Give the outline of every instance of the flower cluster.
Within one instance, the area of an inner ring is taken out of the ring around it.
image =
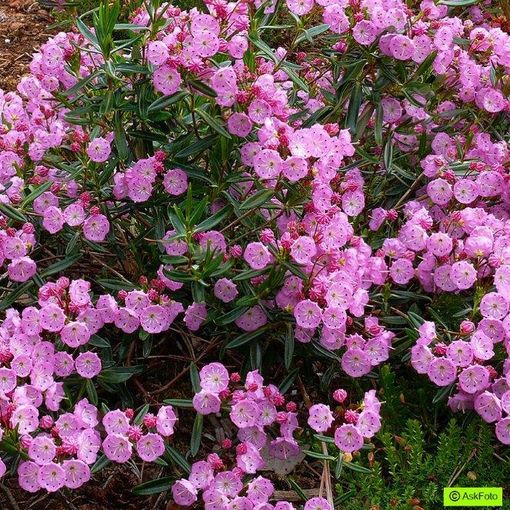
[[[344,411],[343,416],[344,423],[336,427],[334,434],[334,440],[336,445],[342,453],[347,454],[347,458],[352,459],[351,454],[358,451],[363,447],[364,439],[370,439],[381,429],[381,421],[380,414],[381,404],[375,394],[375,390],[371,390],[365,393],[363,401],[355,408],[350,407]],[[315,404],[309,408],[308,425],[315,431],[321,433],[326,433],[331,429],[335,421],[335,417],[329,406],[324,404]],[[338,389],[333,393],[333,397],[338,403],[342,404],[347,398],[347,392],[342,389]]]
[[[243,386],[239,386],[241,379],[238,373],[229,374],[224,365],[214,362],[203,367],[199,374],[201,390],[193,397],[193,405],[197,413],[204,415],[220,412],[222,407],[228,409],[229,419],[238,432],[235,438],[225,438],[221,444],[221,456],[216,453],[210,453],[206,459],[193,463],[189,477],[173,483],[172,492],[176,504],[190,506],[196,502],[201,490],[204,508],[214,509],[218,506],[248,508],[259,508],[279,510],[291,510],[295,507],[289,502],[279,501],[274,506],[269,503],[274,491],[274,486],[270,479],[262,476],[251,476],[266,467],[266,463],[272,459],[288,461],[299,456],[300,448],[293,436],[298,427],[297,405],[291,401],[287,402],[275,386],[265,384],[258,371],[248,372]],[[329,503],[322,498],[312,498],[306,504],[305,509],[330,509]]]

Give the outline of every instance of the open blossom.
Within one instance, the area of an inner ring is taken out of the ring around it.
[[[87,153],[91,160],[98,163],[102,163],[106,161],[109,157],[111,153],[111,148],[110,143],[105,138],[99,137],[91,141],[87,148]]]
[[[323,404],[315,404],[309,409],[309,413],[308,424],[317,432],[326,432],[329,428],[333,422],[334,418],[332,413],[329,407]]]
[[[119,434],[109,434],[103,442],[102,448],[107,458],[115,462],[120,463],[124,463],[128,461],[131,457],[132,453],[132,446],[129,440],[125,437]]]
[[[136,447],[139,457],[143,460],[148,462],[152,462],[162,455],[164,453],[165,449],[163,440],[160,435],[152,433],[148,433],[140,438],[137,442]]]

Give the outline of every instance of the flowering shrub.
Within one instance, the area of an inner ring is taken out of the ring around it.
[[[454,412],[472,409],[491,424],[500,443],[510,444],[510,273],[508,168],[510,156],[504,134],[508,130],[510,42],[499,7],[470,0],[425,0],[411,7],[401,0],[207,2],[202,11],[154,0],[129,13],[129,23],[119,23],[120,4],[106,2],[76,21],[76,30],[58,34],[41,47],[15,92],[1,93],[0,172],[0,252],[4,269],[1,308],[6,314],[0,327],[1,473],[17,474],[20,487],[26,491],[76,489],[109,464],[151,462],[180,469],[182,476],[145,481],[134,490],[143,496],[166,490],[178,505],[191,506],[200,499],[207,509],[291,510],[294,503],[276,498],[273,471],[297,469],[305,456],[323,463],[322,488],[305,502],[305,510],[328,510],[336,505],[330,478],[347,470],[364,474],[384,419],[384,393],[378,397],[381,364],[413,368],[441,388],[432,402],[446,399]],[[171,353],[182,337],[193,352],[187,398],[172,398],[173,385],[162,379],[163,404],[138,379],[156,375],[146,368],[152,353]],[[168,441],[180,430],[176,407],[195,410],[189,449],[181,452]],[[205,437],[209,418],[223,423],[223,436],[213,447]],[[308,384],[307,376],[319,372],[323,384]],[[208,345],[197,359],[194,352],[198,341]],[[426,385],[425,377],[413,376],[417,386]]]

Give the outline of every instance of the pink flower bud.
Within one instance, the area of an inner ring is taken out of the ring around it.
[[[147,413],[144,417],[143,420],[143,424],[148,428],[152,428],[156,427],[157,423],[157,417],[151,413]]]
[[[345,421],[350,424],[357,424],[359,416],[357,412],[353,410],[347,410],[344,417]]]
[[[341,404],[346,400],[348,395],[346,390],[339,388],[341,389],[338,389],[333,392],[333,396],[334,400]]]

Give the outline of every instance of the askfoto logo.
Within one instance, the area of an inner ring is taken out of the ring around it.
[[[503,495],[502,488],[470,488],[455,487],[451,488],[444,488],[443,499],[444,506],[455,507],[455,506],[464,507],[501,507],[503,504]]]

